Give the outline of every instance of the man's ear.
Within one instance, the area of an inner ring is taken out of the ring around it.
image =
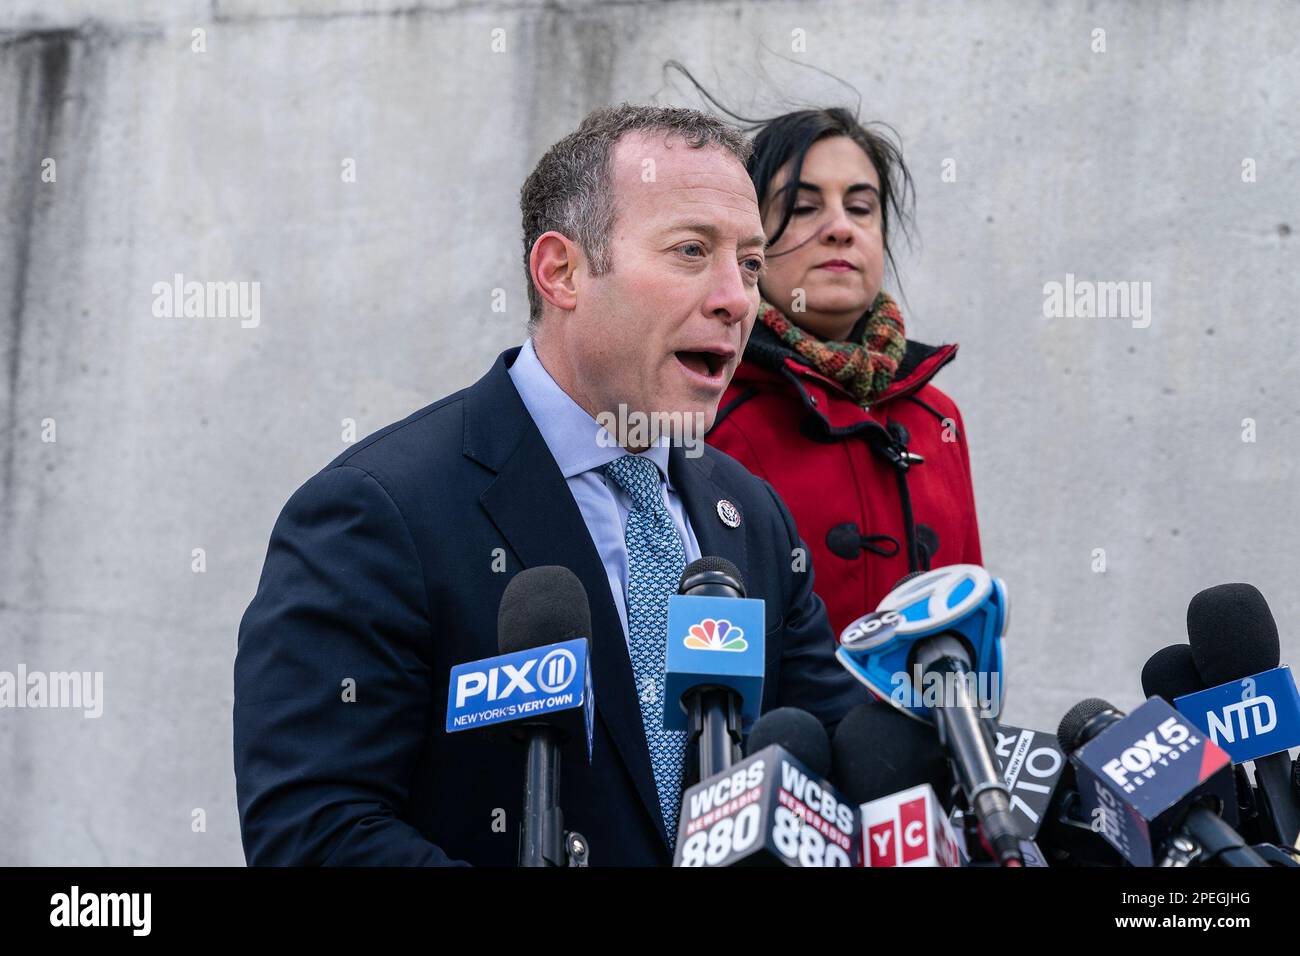
[[[576,306],[576,290],[575,273],[581,262],[581,253],[575,243],[557,231],[548,231],[538,238],[532,248],[529,261],[531,278],[540,296],[546,301],[563,311],[572,311]]]

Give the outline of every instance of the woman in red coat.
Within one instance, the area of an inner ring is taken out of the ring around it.
[[[769,241],[759,314],[741,364],[721,402],[708,442],[736,458],[771,484],[787,503],[810,553],[815,589],[825,602],[836,634],[876,605],[904,574],[947,564],[982,562],[965,430],[957,405],[931,382],[938,371],[956,357],[957,345],[931,346],[907,339],[900,309],[882,287],[885,260],[890,260],[891,215],[901,218],[911,180],[897,148],[840,108],[794,112],[767,123],[756,137],[750,167]]]

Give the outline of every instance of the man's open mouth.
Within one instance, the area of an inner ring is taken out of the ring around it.
[[[717,378],[726,367],[727,357],[716,352],[683,350],[675,352],[675,356],[684,367],[698,375],[710,378]]]

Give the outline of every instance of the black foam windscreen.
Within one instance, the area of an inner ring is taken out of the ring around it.
[[[1187,617],[1188,638],[1198,672],[1207,686],[1215,686],[1279,667],[1280,645],[1276,623],[1264,597],[1253,585],[1242,583],[1229,583],[1205,589],[1194,596],[1188,606]]]
[[[1095,717],[1106,712],[1119,712],[1109,702],[1099,698],[1088,698],[1074,705],[1063,717],[1059,725],[1057,734],[1059,746],[1068,755],[1084,745],[1090,738],[1083,733],[1086,726],[1092,722]]]
[[[703,556],[690,563],[684,570],[679,580],[678,593],[684,594],[701,584],[708,584],[730,578],[741,597],[745,597],[745,585],[741,573],[734,563],[724,558],[713,556]]]
[[[591,637],[591,618],[588,597],[583,584],[570,569],[560,566],[538,566],[520,571],[508,582],[499,605],[498,620],[498,644],[500,653],[506,654],[574,639]]]
[[[1143,690],[1145,697],[1159,696],[1172,706],[1175,698],[1207,689],[1194,661],[1191,646],[1185,643],[1168,645],[1154,653],[1144,665],[1141,676]]]
[[[781,746],[810,770],[813,775],[824,779],[828,778],[831,770],[831,754],[830,743],[824,727],[818,719],[806,711],[791,707],[775,708],[761,715],[754,724],[746,742],[746,754],[751,755],[768,746],[775,744]]]
[[[853,803],[861,804],[925,783],[930,784],[947,808],[951,800],[953,779],[951,769],[934,727],[901,713],[888,704],[869,700],[853,708],[840,722],[831,741],[832,779]]]

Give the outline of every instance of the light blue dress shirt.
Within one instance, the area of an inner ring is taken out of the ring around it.
[[[626,492],[604,474],[603,466],[629,452],[619,446],[603,447],[598,439],[604,430],[601,425],[560,388],[540,361],[529,338],[508,371],[512,381],[569,487],[607,574],[609,585],[627,640],[628,630],[626,594],[629,574],[624,528],[633,503]],[[656,463],[660,473],[667,509],[683,542],[687,564],[701,557],[699,547],[681,500],[668,477],[669,439],[665,437],[642,454]]]

